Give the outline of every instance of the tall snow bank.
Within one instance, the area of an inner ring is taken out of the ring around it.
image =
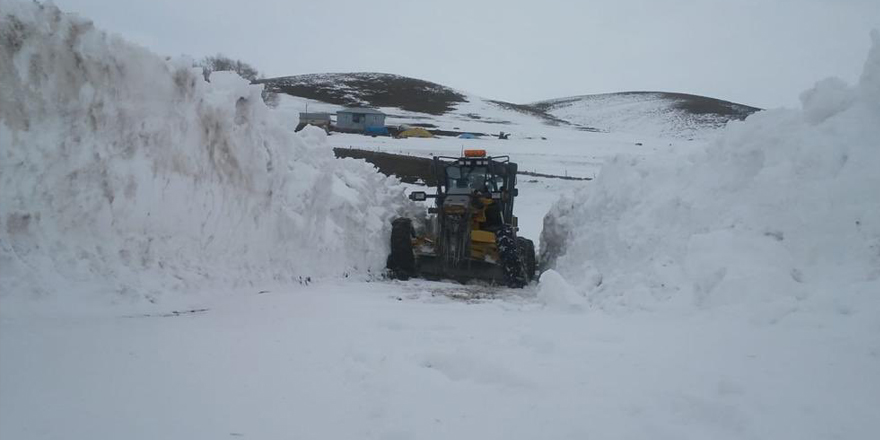
[[[615,309],[654,309],[658,307],[704,308],[738,304],[772,303],[777,310],[819,308],[847,314],[880,304],[880,125],[880,34],[872,33],[873,43],[859,83],[853,87],[836,78],[822,81],[802,95],[802,109],[761,112],[728,127],[720,139],[699,153],[666,162],[619,157],[607,164],[598,179],[578,193],[560,200],[547,215],[541,241],[544,261],[554,267],[596,307]]]
[[[0,6],[0,286],[2,296],[79,292],[85,289],[153,298],[166,291],[242,286],[260,282],[287,282],[316,277],[357,275],[379,270],[384,264],[389,221],[405,198],[397,181],[378,174],[373,167],[361,161],[335,160],[321,130],[293,134],[275,122],[260,98],[260,88],[229,72],[213,73],[208,84],[188,60],[166,61],[143,49],[95,29],[89,21],[63,13],[53,6],[5,1]]]

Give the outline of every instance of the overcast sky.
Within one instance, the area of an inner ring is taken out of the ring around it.
[[[198,58],[219,52],[249,62],[269,77],[304,73],[370,71],[393,73],[429,80],[488,98],[521,103],[564,96],[632,90],[657,90],[700,94],[767,108],[798,105],[798,93],[826,76],[838,76],[849,82],[857,81],[870,44],[869,30],[880,27],[880,0],[729,0],[477,1],[337,0],[333,1],[267,0],[54,0],[60,8],[91,18],[97,25],[164,55],[187,55]]]

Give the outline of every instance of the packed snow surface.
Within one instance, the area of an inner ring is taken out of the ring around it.
[[[375,273],[383,268],[390,220],[403,201],[403,188],[361,161],[335,159],[322,131],[313,128],[297,135],[277,124],[260,98],[260,88],[229,72],[215,72],[207,83],[188,60],[169,61],[95,29],[89,21],[61,13],[52,5],[4,2],[0,22],[0,77],[2,81],[0,139],[0,237],[1,295],[26,296],[88,290],[124,297],[156,297],[171,291],[203,289],[207,286],[238,286],[262,282]]]
[[[321,284],[207,299],[194,310],[188,304],[169,304],[157,310],[94,310],[87,314],[4,314],[0,336],[0,437],[12,439],[200,439],[204,438],[303,439],[352,438],[375,439],[584,439],[872,439],[880,428],[876,413],[880,397],[877,378],[879,341],[853,338],[869,330],[851,319],[825,327],[796,316],[784,326],[755,326],[715,309],[691,316],[668,314],[613,315],[601,311],[535,303],[533,291],[491,290],[422,281],[370,283],[328,281]],[[462,301],[482,292],[487,299]]]

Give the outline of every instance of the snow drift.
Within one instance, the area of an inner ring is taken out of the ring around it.
[[[615,309],[653,309],[662,305],[690,309],[742,304],[772,304],[776,310],[789,311],[816,308],[850,314],[868,306],[876,311],[880,289],[880,91],[880,34],[873,32],[873,43],[859,83],[852,87],[837,79],[823,80],[801,95],[802,109],[765,111],[751,116],[743,122],[732,122],[718,140],[684,160],[650,161],[622,156],[605,165],[599,178],[577,194],[561,199],[547,215],[541,241],[544,261],[557,270],[596,307]]]
[[[261,88],[229,72],[213,73],[208,84],[187,60],[165,60],[141,48],[95,29],[89,21],[63,13],[53,6],[5,1],[0,9],[0,264],[0,291],[4,297],[91,290],[154,299],[160,292],[248,285],[261,282],[289,282],[318,277],[366,274],[384,266],[389,220],[405,198],[396,180],[386,178],[362,161],[335,160],[320,130],[294,134],[276,123],[260,98]]]

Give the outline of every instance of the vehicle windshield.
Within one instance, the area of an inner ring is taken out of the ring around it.
[[[475,190],[485,188],[489,191],[498,191],[494,176],[488,174],[487,166],[476,166],[472,167],[466,166],[449,166],[446,168],[447,186],[447,192],[450,194],[470,194]]]

